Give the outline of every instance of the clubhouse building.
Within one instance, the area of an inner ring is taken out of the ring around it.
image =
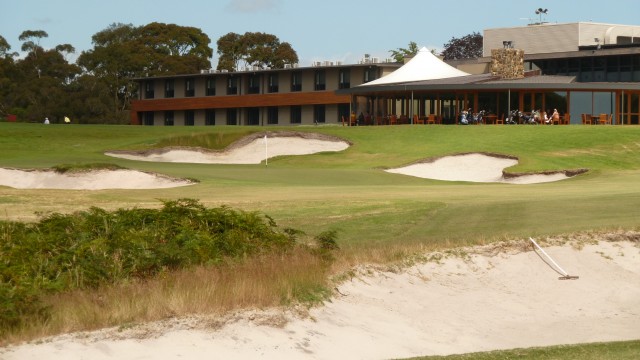
[[[198,74],[143,78],[139,79],[139,97],[131,102],[131,124],[180,126],[199,125],[244,125],[267,126],[310,124],[352,124],[350,113],[362,114],[360,124],[456,124],[460,112],[467,109],[474,111],[485,110],[490,114],[485,120],[492,123],[502,123],[510,111],[559,111],[562,117],[556,124],[640,124],[640,26],[634,26],[580,22],[563,24],[544,23],[512,28],[486,29],[483,36],[483,58],[444,62],[425,49],[403,64],[366,56],[357,64],[345,64],[330,61],[316,62],[307,67],[289,64],[283,69],[242,68],[232,72],[203,70]]]

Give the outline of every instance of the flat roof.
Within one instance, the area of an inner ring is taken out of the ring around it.
[[[352,88],[337,90],[336,94],[360,94],[365,95],[389,92],[424,91],[491,90],[489,91],[504,90],[533,89],[562,91],[563,90],[586,91],[599,90],[603,91],[624,90],[640,90],[640,83],[636,82],[575,82],[575,76],[536,75],[518,79],[502,79],[491,74],[480,74],[444,79],[399,83],[384,85],[361,87],[357,86]]]

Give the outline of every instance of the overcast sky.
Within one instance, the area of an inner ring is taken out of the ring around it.
[[[217,64],[216,40],[227,33],[263,32],[275,35],[283,42],[289,42],[298,54],[301,66],[309,66],[314,61],[341,61],[354,64],[366,53],[382,59],[390,57],[389,50],[405,47],[412,41],[439,52],[450,39],[491,28],[522,26],[541,20],[553,23],[588,22],[640,25],[640,0],[557,0],[551,1],[507,0],[293,0],[37,0],[0,0],[0,33],[11,45],[13,51],[19,51],[21,46],[18,37],[23,30],[44,30],[50,36],[39,44],[48,49],[60,44],[70,43],[79,52],[93,48],[90,37],[114,23],[132,24],[138,27],[155,21],[199,28],[210,37],[214,54],[213,65]],[[547,14],[541,17],[534,12],[539,8],[547,9]]]

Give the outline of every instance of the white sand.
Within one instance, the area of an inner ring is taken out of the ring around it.
[[[347,142],[305,138],[293,136],[278,136],[267,139],[266,146],[263,138],[258,138],[242,146],[233,148],[223,152],[210,152],[181,149],[171,149],[165,152],[145,154],[138,154],[117,152],[107,152],[105,155],[132,160],[163,162],[198,163],[221,164],[259,164],[267,158],[286,155],[305,155],[323,152],[335,152],[345,150],[350,146]]]
[[[534,174],[508,178],[504,178],[502,173],[503,169],[516,165],[518,161],[514,159],[497,157],[476,153],[474,154],[468,154],[444,157],[437,159],[432,162],[418,163],[399,168],[386,170],[387,172],[431,179],[453,181],[486,182],[500,182],[516,184],[527,184],[547,182],[562,180],[569,178],[564,173],[544,174]]]
[[[233,147],[227,151],[217,153],[182,149],[178,150],[174,149],[161,153],[137,154],[122,152],[109,152],[105,155],[134,160],[166,162],[224,164],[259,164],[264,161],[267,154],[269,158],[285,155],[304,155],[330,151],[342,151],[350,146],[346,141],[326,140],[314,138],[315,134],[301,134],[309,138],[297,136],[280,136],[268,138],[266,145],[262,137],[255,139],[240,146]],[[20,189],[83,189],[88,190],[111,189],[151,189],[177,187],[194,184],[193,182],[175,179],[134,170],[96,171],[68,174],[62,174],[51,171],[30,171],[0,168],[0,186],[7,186]]]
[[[312,309],[308,317],[299,318],[290,312],[269,310],[243,313],[221,328],[202,326],[208,322],[189,319],[141,325],[137,328],[120,331],[113,329],[90,333],[66,335],[36,343],[13,347],[0,355],[4,360],[57,359],[257,359],[378,359],[485,351],[499,349],[621,340],[640,339],[640,250],[638,242],[602,242],[577,250],[570,246],[545,246],[546,251],[570,274],[579,276],[579,280],[558,280],[559,275],[522,241],[524,252],[510,251],[491,256],[472,253],[468,258],[451,257],[438,263],[430,262],[397,272],[362,271],[360,275],[339,286],[339,293],[322,307]]]
[[[21,189],[82,189],[89,190],[112,189],[147,189],[168,188],[190,185],[194,182],[181,180],[134,170],[107,170],[67,173],[60,173],[52,171],[23,170],[0,168],[0,186],[6,186]]]

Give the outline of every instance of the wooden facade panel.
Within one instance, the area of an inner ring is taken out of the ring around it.
[[[245,95],[215,96],[205,97],[172,98],[133,100],[131,106],[133,112],[144,111],[187,110],[204,109],[257,107],[330,104],[350,103],[350,95],[337,95],[332,91],[320,91],[318,92],[284,93]]]

